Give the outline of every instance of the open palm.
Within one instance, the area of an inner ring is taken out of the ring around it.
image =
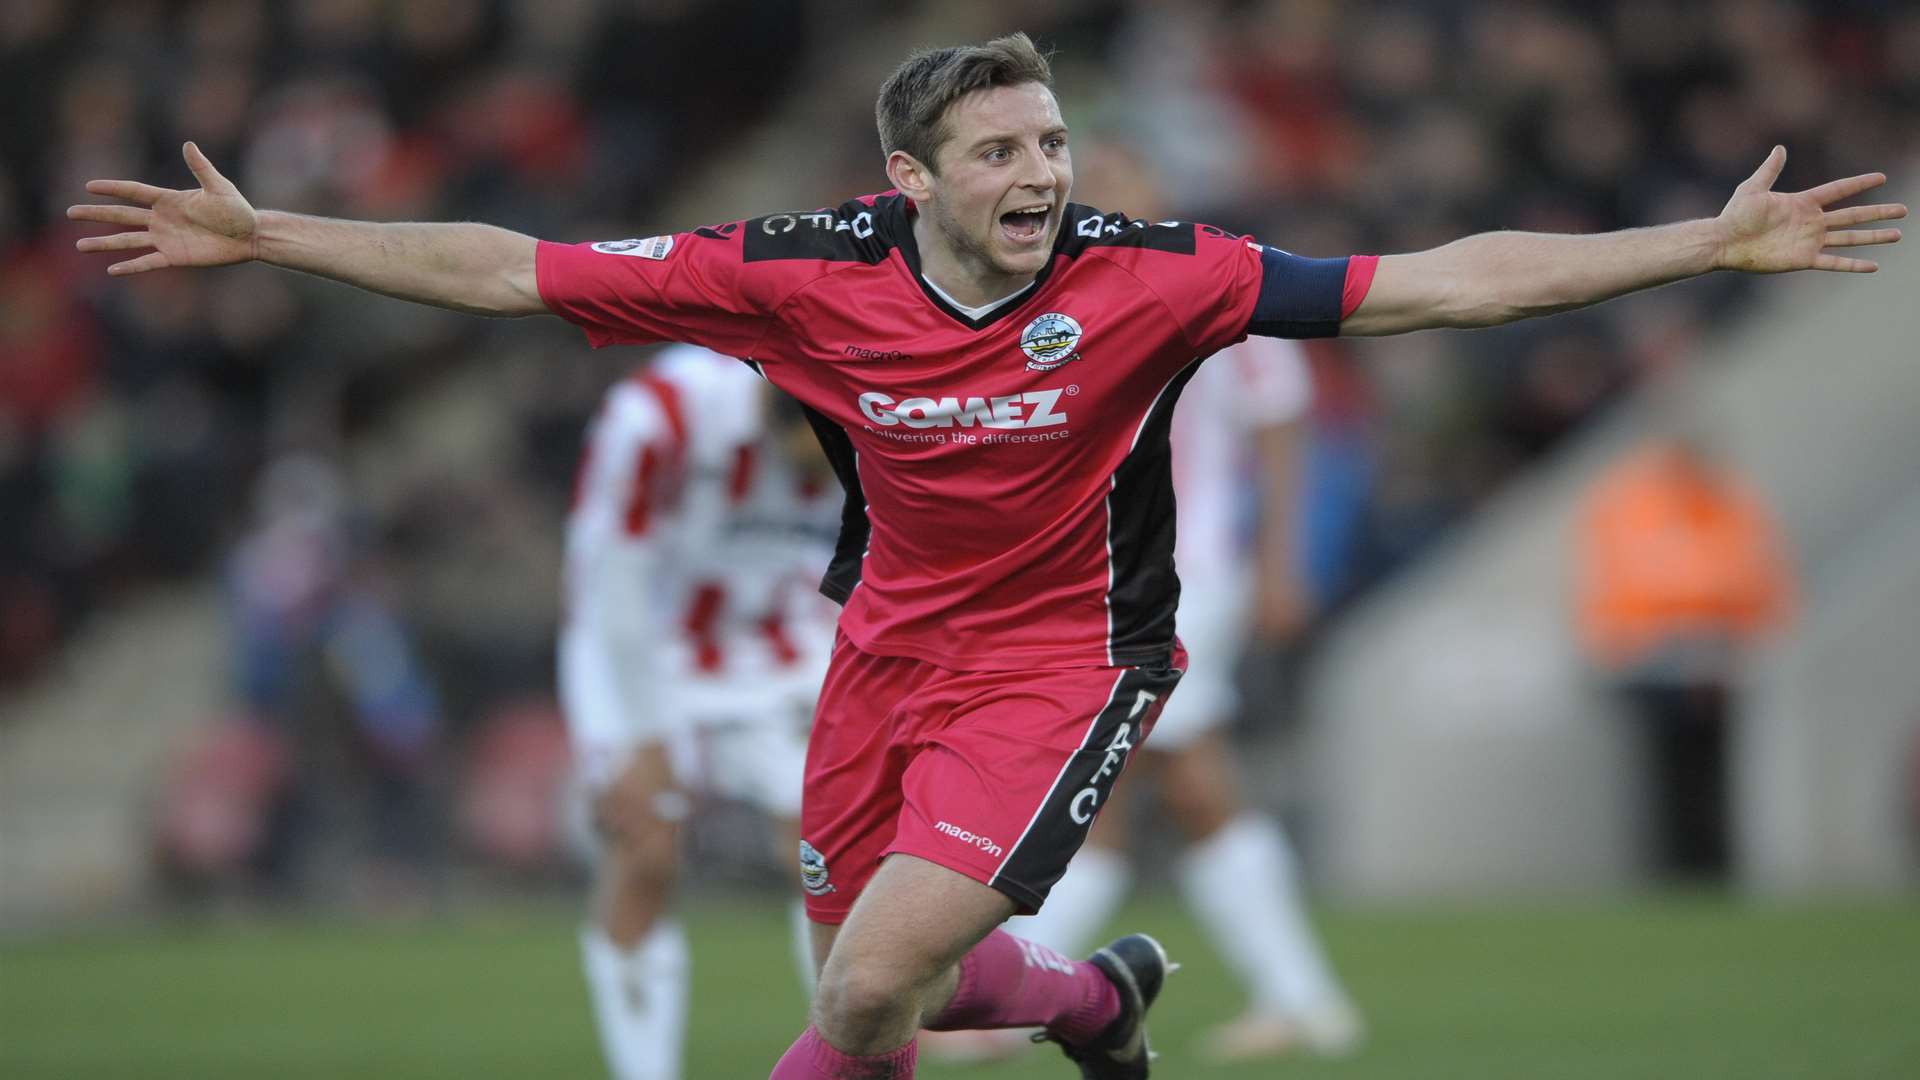
[[[1829,254],[1826,249],[1894,243],[1902,237],[1896,228],[1854,229],[1850,226],[1904,218],[1908,209],[1899,203],[1831,209],[1827,207],[1885,184],[1885,174],[1873,173],[1836,180],[1796,194],[1771,191],[1786,161],[1786,149],[1776,146],[1757,171],[1739,186],[1718,218],[1726,236],[1721,260],[1722,268],[1757,273],[1777,273],[1809,269],[1844,272],[1873,272],[1879,268],[1873,261]]]
[[[200,185],[199,190],[173,190],[125,180],[96,180],[86,183],[88,193],[120,199],[122,203],[76,205],[67,209],[69,219],[123,226],[133,230],[80,239],[75,246],[82,252],[147,250],[145,254],[108,266],[110,274],[123,275],[170,267],[208,267],[243,262],[255,258],[257,219],[254,209],[232,182],[219,173],[193,142],[183,146],[183,156]]]

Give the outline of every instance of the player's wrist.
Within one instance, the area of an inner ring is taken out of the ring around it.
[[[1735,234],[1724,211],[1716,217],[1685,223],[1694,228],[1694,245],[1700,252],[1701,273],[1739,268],[1734,257]]]
[[[282,265],[292,237],[298,215],[272,210],[256,210],[255,215],[255,226],[250,239],[251,260],[274,265]]]

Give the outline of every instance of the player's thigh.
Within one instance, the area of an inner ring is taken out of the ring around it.
[[[911,854],[958,872],[1007,895],[1024,914],[1037,910],[1087,833],[1179,678],[1179,669],[1097,668],[1051,671],[972,673],[948,685],[967,692],[948,723],[928,735],[903,778],[905,802],[891,852]]]
[[[615,870],[624,875],[670,880],[677,858],[678,830],[686,809],[686,798],[678,788],[668,754],[662,744],[652,741],[633,748],[620,771],[606,784],[591,793],[592,820]]]
[[[897,827],[902,805],[902,777],[915,752],[913,727],[903,707],[939,670],[911,660],[865,654],[840,637],[822,688],[807,749],[801,814],[800,871],[808,918],[817,923],[840,924],[877,870]]]
[[[808,924],[810,947],[816,981],[822,972],[835,944],[842,925],[817,922],[809,920]]]
[[[975,945],[1016,911],[1013,901],[1003,893],[951,869],[907,854],[889,855],[864,890],[830,944],[822,974],[824,984],[855,979],[896,992],[909,992],[935,983]]]
[[[1215,727],[1171,752],[1153,754],[1162,779],[1159,789],[1167,813],[1189,841],[1197,842],[1206,839],[1238,815],[1244,806],[1240,776],[1224,729]]]

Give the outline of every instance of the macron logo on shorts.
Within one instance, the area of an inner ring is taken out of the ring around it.
[[[1002,847],[989,838],[975,834],[944,821],[940,821],[934,826],[937,831],[950,836],[964,843],[971,844],[993,857],[998,858],[1004,854]]]

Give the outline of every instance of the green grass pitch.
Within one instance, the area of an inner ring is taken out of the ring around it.
[[[1865,1080],[1920,1076],[1920,903],[1802,908],[1743,907],[1708,897],[1574,909],[1378,910],[1330,913],[1323,921],[1331,951],[1373,1027],[1368,1046],[1353,1058],[1208,1070],[1186,1053],[1194,1032],[1238,1008],[1238,993],[1192,927],[1169,902],[1152,898],[1129,909],[1121,923],[1158,933],[1183,964],[1155,1012],[1152,1030],[1163,1056],[1155,1078],[1223,1077],[1376,1078],[1699,1078]],[[0,1076],[15,1080],[89,1077],[295,1078],[300,1077],[590,1077],[600,1074],[569,913],[548,911],[452,919],[407,927],[304,922],[120,932],[0,943]],[[770,903],[703,902],[689,915],[696,969],[688,1080],[759,1080],[798,1029],[803,1007],[790,967],[782,914]],[[1051,1046],[1013,1065],[965,1070],[922,1067],[923,1077],[1062,1078],[1073,1074]]]

